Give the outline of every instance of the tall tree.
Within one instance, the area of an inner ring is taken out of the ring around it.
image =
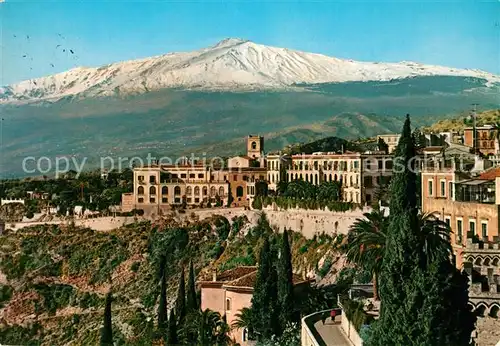
[[[270,339],[273,334],[279,333],[279,306],[277,298],[277,276],[276,269],[273,264],[274,260],[273,255],[274,251],[271,250],[269,240],[266,236],[260,252],[257,275],[252,298],[252,314],[254,330],[256,335],[259,340],[263,340]]]
[[[389,218],[385,216],[383,212],[379,210],[375,210],[369,213],[365,213],[362,218],[356,220],[349,230],[347,243],[342,247],[345,253],[348,261],[355,264],[372,273],[373,277],[373,287],[375,300],[379,300],[377,283],[382,267],[383,259],[386,252],[386,242],[388,230]],[[430,259],[441,256],[441,259],[446,259],[451,255],[450,234],[450,229],[444,221],[438,219],[432,214],[419,214],[418,216],[420,227],[420,241],[423,245],[423,249]]]
[[[171,346],[178,345],[179,343],[178,335],[177,330],[177,321],[174,310],[175,309],[171,309],[170,313],[170,317],[168,323],[167,345]]]
[[[187,312],[188,314],[199,309],[196,292],[195,281],[195,275],[194,270],[193,263],[194,262],[190,261],[189,273],[188,284],[187,299],[186,306]]]
[[[111,311],[112,295],[111,290],[106,297],[105,303],[104,320],[104,324],[101,330],[100,345],[103,346],[113,346],[112,320]]]
[[[158,310],[158,328],[160,331],[164,331],[166,324],[168,315],[167,306],[166,278],[166,261],[165,256],[162,255],[160,267],[161,266],[160,272],[161,270],[161,281],[160,298]]]
[[[467,282],[463,275],[458,272],[451,262],[449,253],[450,249],[434,248],[433,244],[440,239],[425,236],[432,228],[422,227],[417,212],[417,189],[415,169],[410,165],[416,152],[410,129],[409,115],[405,122],[401,138],[396,149],[391,190],[390,213],[385,252],[382,267],[380,285],[381,311],[379,320],[375,324],[368,344],[373,345],[468,345],[470,341],[470,333],[474,328],[474,319],[468,306]]]
[[[389,227],[387,237],[385,259],[382,266],[380,291],[381,305],[380,317],[375,326],[370,340],[373,344],[382,345],[394,344],[399,345],[414,345],[413,341],[416,333],[420,332],[418,324],[420,311],[424,297],[420,291],[418,280],[423,280],[423,259],[422,252],[418,247],[419,241],[418,232],[419,226],[416,194],[417,188],[415,170],[410,166],[411,160],[416,154],[412,136],[409,116],[407,116],[400,139],[395,151],[394,165],[391,186],[390,215]]]
[[[179,322],[180,323],[182,323],[186,314],[186,304],[185,289],[185,285],[184,268],[182,268],[181,271],[178,288],[177,298],[176,303],[176,315]]]
[[[283,233],[281,245],[281,251],[279,261],[278,295],[281,312],[280,318],[282,329],[289,323],[297,321],[297,315],[295,309],[293,290],[293,274],[288,231],[285,229]]]

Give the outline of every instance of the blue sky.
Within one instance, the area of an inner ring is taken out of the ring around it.
[[[247,1],[137,1],[133,2],[103,1],[27,1],[5,0],[0,6],[0,21],[2,53],[0,57],[0,85],[63,71],[76,66],[97,66],[117,61],[162,54],[173,51],[187,51],[209,46],[227,37],[240,37],[259,43],[290,48],[357,60],[394,62],[405,60],[463,68],[476,68],[500,74],[500,1],[436,1],[400,2],[266,1],[255,2]],[[71,48],[76,54],[68,53]]]

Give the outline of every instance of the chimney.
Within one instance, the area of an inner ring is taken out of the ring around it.
[[[217,281],[217,269],[215,269],[214,268],[213,275],[212,281],[215,282]]]

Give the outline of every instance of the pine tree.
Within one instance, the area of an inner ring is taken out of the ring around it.
[[[285,229],[283,233],[281,245],[281,252],[279,260],[279,266],[278,293],[281,312],[280,319],[282,328],[284,328],[288,323],[297,321],[297,316],[296,316],[293,292],[293,274],[292,267],[290,246],[289,242],[288,231]]]
[[[166,280],[166,261],[164,256],[162,256],[160,268],[161,272],[161,281],[160,298],[158,310],[158,329],[162,331],[165,329],[168,315],[167,306]]]
[[[177,331],[177,322],[174,310],[175,309],[171,309],[170,313],[170,317],[168,323],[167,345],[171,346],[178,345],[179,343]]]
[[[186,306],[187,312],[188,314],[199,309],[198,304],[196,292],[195,281],[195,275],[194,270],[193,263],[191,260],[190,263],[189,271],[188,286],[187,299]]]
[[[415,147],[410,128],[409,116],[407,116],[399,143],[396,149],[391,187],[390,215],[386,246],[380,279],[381,310],[379,319],[374,325],[368,345],[399,345],[403,346],[420,345],[469,345],[470,334],[474,327],[474,319],[468,307],[467,279],[457,271],[450,259],[450,247],[436,250],[431,254],[425,252],[424,236],[418,217],[416,173],[410,165],[415,154]]]
[[[111,292],[108,292],[107,296],[106,296],[104,316],[104,324],[102,329],[101,330],[100,346],[108,346],[113,345],[112,322],[111,310],[112,294]]]
[[[279,336],[280,330],[279,315],[279,308],[277,292],[277,274],[276,269],[273,265],[274,259],[269,240],[266,237],[260,253],[257,275],[252,300],[252,317],[255,334],[259,340],[265,340],[270,339],[273,334]]]
[[[185,289],[185,285],[184,268],[182,268],[180,277],[179,282],[177,298],[176,303],[176,315],[178,319],[179,323],[182,323],[186,314],[186,304]]]

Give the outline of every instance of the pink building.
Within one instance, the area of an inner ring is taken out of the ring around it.
[[[242,308],[251,307],[251,301],[253,293],[253,287],[255,283],[257,274],[257,267],[253,266],[242,266],[218,274],[214,273],[212,279],[205,278],[198,282],[201,290],[201,310],[209,309],[213,311],[219,312],[222,316],[226,316],[227,323],[231,326],[237,318],[236,316]],[[236,342],[243,346],[253,344],[248,339],[246,330],[234,329],[231,333],[231,338],[234,338]],[[294,282],[295,290],[309,285],[309,281],[303,279],[299,276],[294,274]]]

